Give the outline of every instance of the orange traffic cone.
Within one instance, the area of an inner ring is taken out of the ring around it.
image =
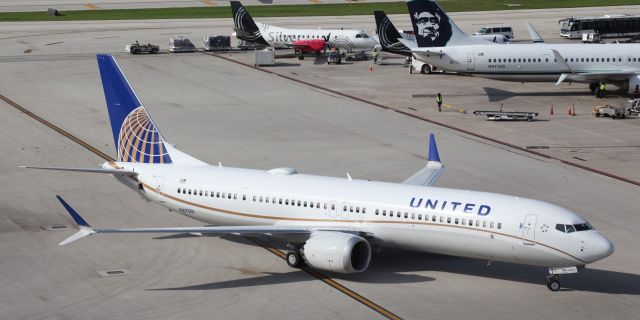
[[[569,106],[567,110],[567,115],[572,115],[571,106]]]
[[[370,64],[368,69],[371,73],[373,70],[373,66],[371,65]]]
[[[554,106],[553,103],[550,107],[550,115],[554,115]]]

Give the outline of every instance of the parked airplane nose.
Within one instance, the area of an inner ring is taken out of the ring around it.
[[[585,246],[585,260],[589,262],[594,262],[605,258],[611,255],[614,251],[614,246],[607,238],[600,234],[596,233],[591,237]]]

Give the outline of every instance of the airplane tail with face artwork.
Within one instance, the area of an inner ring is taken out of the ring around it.
[[[407,5],[418,47],[439,47],[454,46],[477,45],[486,45],[491,43],[485,40],[474,38],[463,32],[436,2],[431,0],[409,0]]]
[[[234,23],[234,28],[237,38],[246,41],[257,43],[261,45],[270,46],[270,45],[264,38],[259,27],[244,6],[238,1],[230,1]],[[269,25],[261,24],[261,26],[266,28]]]

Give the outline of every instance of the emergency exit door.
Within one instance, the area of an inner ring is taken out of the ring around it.
[[[535,230],[537,219],[537,215],[527,215],[523,223],[522,228],[522,235],[523,243],[526,245],[535,245]]]

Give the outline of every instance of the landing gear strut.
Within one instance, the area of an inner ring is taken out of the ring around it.
[[[297,251],[289,251],[286,256],[287,263],[290,267],[294,268],[298,268],[302,265],[303,261],[301,260],[303,260],[299,252]]]
[[[551,276],[547,276],[547,286],[549,289],[550,290],[555,292],[560,290],[561,286],[558,275],[549,275]]]

